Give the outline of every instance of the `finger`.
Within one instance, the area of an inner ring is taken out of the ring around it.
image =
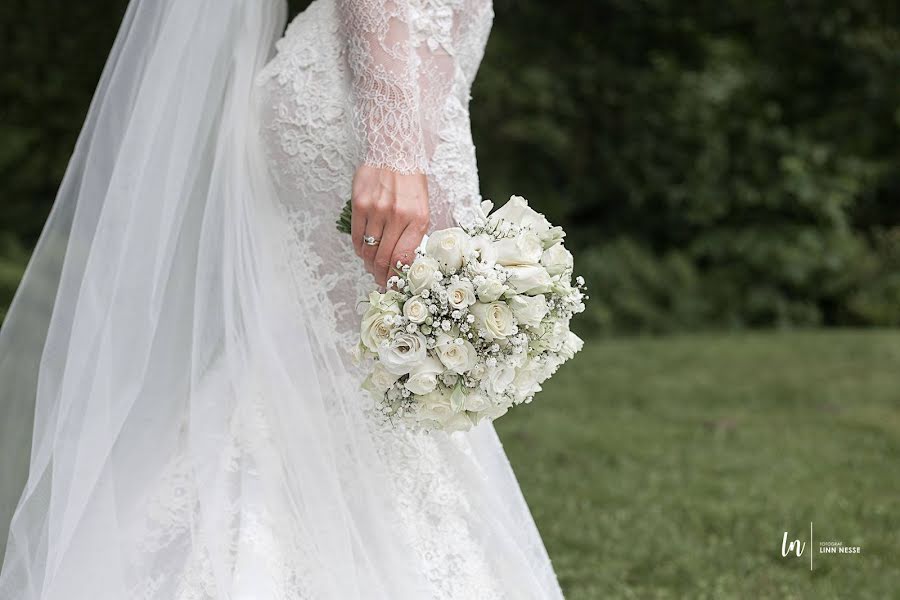
[[[355,252],[360,259],[363,259],[364,255],[364,250],[365,246],[363,241],[366,234],[365,229],[368,223],[367,217],[360,217],[360,233],[358,239],[354,239],[353,243]]]
[[[386,285],[386,281],[393,273],[394,264],[392,261],[396,244],[406,227],[407,222],[399,219],[395,216],[386,225],[383,236],[374,260],[374,265],[376,278],[382,286]]]
[[[380,241],[375,245],[362,244],[362,257],[365,263],[367,271],[368,271],[377,277],[378,275],[374,267],[374,263],[381,241],[383,234],[384,226],[384,220],[377,215],[373,215],[366,221],[364,236],[371,236]]]
[[[424,233],[423,228],[411,223],[404,230],[397,242],[394,248],[391,261],[392,265],[396,266],[397,262],[404,264],[411,264],[415,257],[415,251],[421,242]]]
[[[363,248],[362,238],[365,233],[368,212],[368,204],[364,199],[355,194],[351,201],[352,206],[351,225],[351,237],[354,249],[357,255],[361,257]]]

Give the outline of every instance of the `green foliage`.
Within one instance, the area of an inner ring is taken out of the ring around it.
[[[108,0],[88,2],[64,2],[60,0],[8,0],[0,4],[0,107],[0,232],[13,232],[29,248],[35,243],[51,206],[124,10],[125,0]]]
[[[896,82],[900,67],[900,13],[878,2],[845,3],[838,9],[828,3],[625,1],[548,5],[534,0],[513,3],[498,0],[496,25],[473,96],[473,123],[485,193],[500,198],[514,191],[530,198],[568,231],[576,253],[576,268],[590,274],[594,324],[608,330],[664,331],[705,326],[739,327],[767,325],[896,324],[898,266],[887,259],[878,240],[900,226],[900,177],[895,166],[900,150],[900,87]]]
[[[679,329],[701,327],[709,320],[711,305],[705,294],[695,266],[684,253],[674,250],[663,256],[656,256],[650,250],[628,237],[620,237],[596,247],[587,248],[578,256],[579,270],[590,283],[588,290],[590,311],[586,314],[585,323],[577,323],[588,330],[605,332],[617,330],[639,331],[647,333],[668,333]]]
[[[897,325],[900,321],[900,266],[896,241],[900,233],[900,84],[900,11],[892,4],[869,0],[832,4],[816,0],[800,2],[678,2],[674,0],[612,0],[548,4],[537,0],[495,0],[495,25],[473,93],[472,114],[484,195],[499,200],[515,193],[526,196],[568,231],[578,270],[586,274],[594,300],[586,324],[596,330],[665,332],[692,328],[830,325]],[[124,8],[125,0],[62,3],[58,0],[12,0],[1,7],[0,76],[0,231],[17,238],[19,246],[32,247],[45,219]],[[13,287],[21,254],[6,243],[0,287]],[[291,0],[291,15],[300,11],[308,2]]]
[[[568,599],[761,599],[804,598],[877,600],[895,597],[900,585],[900,563],[895,559],[900,516],[896,509],[900,479],[886,476],[900,458],[900,415],[896,407],[900,335],[895,331],[825,331],[595,340],[551,379],[527,410],[513,410],[496,425]],[[801,559],[781,557],[783,531],[808,541],[810,520],[815,525],[815,543],[832,540],[863,547],[859,555],[814,555],[815,571],[809,573],[809,548]]]

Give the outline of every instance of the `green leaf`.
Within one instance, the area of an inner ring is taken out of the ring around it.
[[[455,413],[459,413],[462,412],[466,397],[466,394],[463,389],[461,379],[455,386],[450,399],[451,410]]]
[[[336,227],[338,231],[349,235],[351,233],[352,211],[352,207],[351,200],[347,200],[347,201],[342,209],[336,222]]]

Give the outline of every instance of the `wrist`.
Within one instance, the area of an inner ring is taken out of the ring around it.
[[[362,166],[389,171],[401,175],[428,175],[428,165],[425,160],[416,159],[411,156],[397,156],[388,161],[383,157],[368,155],[363,162]]]

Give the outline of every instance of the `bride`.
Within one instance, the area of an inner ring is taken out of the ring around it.
[[[385,424],[373,415],[352,356],[361,292],[385,282],[390,264],[409,260],[425,231],[466,220],[480,198],[468,113],[469,93],[493,19],[490,0],[317,0],[282,33],[286,10],[283,0],[134,0],[127,10],[52,212],[0,334],[0,522],[9,532],[0,580],[0,599],[525,599],[562,597],[545,549],[493,428],[485,423],[470,432],[421,434]],[[336,233],[334,222],[348,196],[354,208],[352,237]]]

